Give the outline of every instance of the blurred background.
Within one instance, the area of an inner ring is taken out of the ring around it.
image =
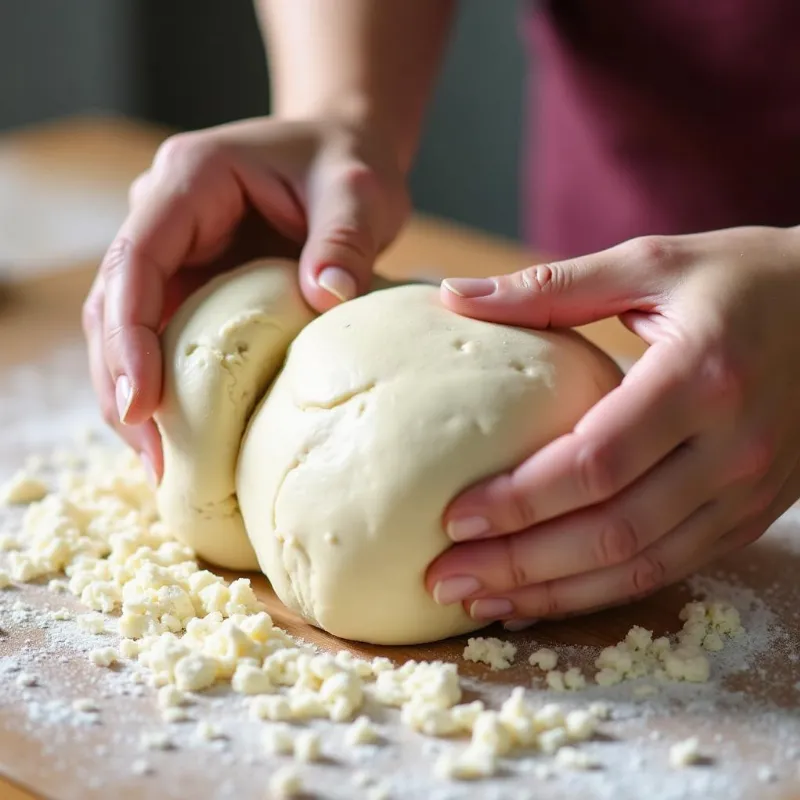
[[[269,112],[267,68],[251,0],[0,0],[0,131],[88,111],[115,112],[185,130]],[[517,32],[518,3],[464,0],[428,119],[424,139],[411,182],[416,208],[512,238],[519,233],[517,182],[525,63]]]

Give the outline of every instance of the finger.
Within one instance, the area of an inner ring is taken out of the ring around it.
[[[724,469],[719,465],[720,453],[717,443],[712,441],[703,447],[694,442],[681,447],[634,485],[609,502],[557,518],[519,533],[459,545],[445,552],[428,570],[427,585],[434,595],[452,602],[464,600],[468,595],[457,597],[458,587],[468,586],[461,578],[469,575],[479,584],[483,593],[510,592],[527,586],[583,573],[626,562],[640,553],[689,517],[701,506],[716,496],[727,483]]]
[[[152,181],[151,182],[152,172],[148,169],[135,178],[130,185],[128,192],[128,199],[129,207],[133,207],[140,204],[144,199],[150,189]]]
[[[244,213],[244,197],[240,186],[228,163],[214,149],[214,142],[195,135],[172,138],[159,149],[150,172],[145,202],[135,205],[123,224],[101,265],[105,297],[103,338],[105,360],[119,396],[123,420],[131,425],[150,419],[160,399],[160,348],[157,335],[162,319],[165,281],[190,259],[193,252],[213,255]]]
[[[139,453],[151,483],[156,483],[162,473],[163,461],[160,438],[153,422],[135,426],[129,426],[121,423],[115,395],[115,387],[106,365],[102,345],[103,339],[95,332],[102,329],[103,297],[102,282],[97,278],[85,304],[83,318],[87,341],[91,379],[94,390],[99,402],[103,418],[133,450]]]
[[[378,189],[374,174],[362,165],[350,164],[329,169],[321,168],[312,176],[308,191],[308,238],[300,258],[300,281],[303,292],[309,303],[318,311],[324,311],[339,303],[351,299],[368,290],[372,279],[372,270],[382,242],[379,216]]]
[[[638,600],[686,576],[714,556],[714,543],[738,516],[738,500],[730,495],[704,505],[675,529],[625,563],[586,573],[530,586],[497,596],[480,597],[465,604],[465,608],[473,618],[483,621],[522,618],[554,618]]]
[[[646,311],[656,307],[669,281],[669,276],[682,261],[682,247],[680,238],[645,237],[627,242],[607,250],[572,260],[532,266],[512,274],[484,279],[447,278],[442,284],[441,298],[443,303],[458,313],[487,320],[536,328],[578,326],[634,309]]]
[[[551,442],[516,469],[483,482],[468,490],[453,502],[444,515],[445,527],[451,539],[458,541],[519,531],[551,518],[607,500],[631,484],[702,428],[705,417],[692,401],[693,363],[686,352],[665,344],[656,344],[647,351],[626,376],[622,384],[597,403],[578,424],[573,432]]]

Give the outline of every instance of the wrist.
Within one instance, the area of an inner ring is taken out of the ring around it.
[[[330,97],[296,98],[291,101],[274,103],[271,118],[289,121],[324,122],[346,129],[357,139],[380,143],[381,148],[396,164],[399,171],[406,177],[412,165],[418,138],[414,131],[409,131],[406,126],[397,124],[390,110],[380,107],[370,98],[363,94],[355,92]]]

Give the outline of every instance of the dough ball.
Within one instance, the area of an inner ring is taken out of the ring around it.
[[[315,317],[305,304],[298,288],[296,262],[272,259],[256,261],[215,278],[188,298],[167,326],[162,336],[164,379],[162,403],[155,418],[162,435],[164,454],[164,477],[157,493],[160,515],[177,538],[192,547],[200,557],[227,568],[245,570],[257,569],[257,560],[244,528],[235,492],[235,470],[240,442],[250,415],[283,363],[287,348],[298,332]]]
[[[380,291],[336,307],[307,325],[291,345],[285,367],[252,417],[242,444],[237,472],[237,490],[244,520],[260,565],[282,601],[312,623],[340,637],[380,644],[422,643],[480,628],[459,606],[439,607],[426,592],[423,579],[428,565],[451,544],[440,524],[444,509],[459,492],[480,479],[512,467],[557,436],[568,432],[585,412],[620,381],[619,371],[610,359],[573,332],[533,332],[460,317],[441,306],[435,287],[409,286]]]

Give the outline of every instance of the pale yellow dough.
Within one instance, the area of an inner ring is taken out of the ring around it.
[[[290,342],[315,315],[302,300],[297,281],[297,263],[273,259],[253,262],[216,278],[188,298],[168,325],[162,337],[164,365],[163,401],[156,417],[164,448],[164,476],[158,492],[158,510],[174,534],[206,560],[231,569],[256,570],[257,560],[244,529],[235,492],[235,467],[241,439],[251,412],[279,370]]]
[[[442,514],[451,499],[475,481],[513,466],[557,436],[569,431],[588,409],[619,382],[620,374],[613,362],[575,333],[529,332],[454,315],[440,304],[436,287],[406,286],[376,292],[333,309],[307,325],[293,342],[284,368],[253,415],[243,440],[235,483],[247,530],[260,565],[283,602],[328,632],[345,638],[384,644],[423,643],[480,628],[457,605],[438,607],[424,587],[427,566],[451,544],[442,529]],[[215,442],[228,441],[224,466],[238,442],[236,435],[243,413],[227,428],[214,433]],[[206,390],[198,383],[186,387],[187,394]],[[218,547],[215,560],[231,562]]]

